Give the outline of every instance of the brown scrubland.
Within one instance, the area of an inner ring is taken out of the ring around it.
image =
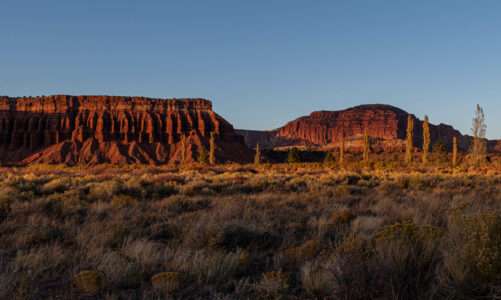
[[[452,169],[449,154],[431,153],[427,164],[423,164],[417,154],[411,165],[405,164],[404,153],[384,156],[371,153],[369,162],[361,160],[362,154],[346,153],[344,167],[337,166],[335,157],[324,163],[256,164],[252,165],[128,166],[99,165],[92,167],[72,167],[40,165],[0,169],[0,299],[472,299],[501,298],[501,165],[495,156],[483,165],[468,165],[460,155],[457,168]]]

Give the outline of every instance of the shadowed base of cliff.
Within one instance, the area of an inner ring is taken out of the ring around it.
[[[180,142],[175,144],[151,143],[140,143],[136,142],[124,143],[113,141],[103,142],[91,137],[83,142],[68,140],[34,152],[26,148],[12,150],[0,148],[1,163],[6,164],[26,165],[34,163],[75,165],[80,164],[92,165],[105,163],[114,164],[147,164],[151,165],[193,163],[197,162],[200,151],[207,151],[208,147],[201,138],[195,136],[186,139],[185,143]],[[220,142],[216,149],[216,161],[221,162],[249,162],[252,152],[244,147],[239,143],[229,142]]]

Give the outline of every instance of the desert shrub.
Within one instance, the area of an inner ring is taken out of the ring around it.
[[[386,298],[419,299],[431,297],[435,280],[434,270],[436,269],[440,257],[439,252],[439,245],[440,239],[443,233],[440,229],[429,226],[418,226],[412,223],[398,223],[386,227],[376,234],[374,242],[374,255],[370,258],[375,272],[380,281],[385,283],[379,288],[380,293]]]
[[[57,177],[44,184],[40,187],[41,192],[45,194],[60,193],[61,193],[67,190],[71,185],[72,181],[70,177]]]
[[[326,217],[321,218],[317,221],[318,225],[318,237],[325,242],[335,242],[343,238],[350,230],[351,221],[355,219],[355,215],[347,208],[340,208],[334,210],[331,214]]]
[[[3,190],[1,190],[0,193],[0,222],[5,219],[10,211],[10,207],[13,200],[9,195],[8,193],[6,194],[4,194],[2,193],[7,191]],[[13,195],[11,194],[11,196],[15,196]]]
[[[327,266],[330,265],[323,260],[318,259],[310,262],[306,262],[301,269],[301,282],[302,286],[306,293],[317,298],[323,298],[333,294],[333,283],[335,279],[332,273]]]
[[[436,163],[443,163],[447,162],[448,156],[448,152],[445,144],[442,140],[438,140],[440,141],[435,142],[432,147],[432,158],[435,162]]]
[[[334,195],[339,198],[346,197],[351,195],[351,190],[350,186],[343,184],[337,185],[334,191]]]
[[[129,259],[131,259],[139,265],[144,273],[149,273],[153,272],[156,268],[160,267],[164,260],[167,258],[163,251],[164,249],[161,244],[146,240],[127,240],[122,247],[121,252],[124,255]]]
[[[181,254],[176,255],[173,262],[171,264],[175,270],[181,271],[185,273],[195,280],[199,284],[224,285],[244,268],[247,267],[248,261],[247,255],[244,251],[238,250],[234,252],[214,251],[199,250],[194,252]]]
[[[189,199],[181,197],[176,197],[168,200],[167,205],[167,211],[172,214],[180,214],[187,213],[210,208],[211,204],[211,201],[207,199]]]
[[[353,219],[354,221],[355,215],[348,209],[345,208],[333,211],[330,217],[330,220],[334,225],[339,226],[345,225],[349,224]]]
[[[345,238],[337,247],[331,256],[323,261],[323,265],[324,269],[330,271],[333,279],[331,288],[335,299],[408,299],[400,295],[386,293],[386,285],[393,284],[383,273],[386,269],[382,269],[383,264],[380,260],[371,241],[359,235],[354,234]]]
[[[143,198],[148,199],[159,199],[173,195],[177,194],[178,193],[177,189],[174,185],[166,183],[159,183],[161,184],[143,181],[142,184],[140,191],[141,189],[141,194]]]
[[[263,274],[261,280],[258,282],[257,287],[258,292],[264,294],[265,297],[270,298],[278,298],[286,294],[290,286],[290,278],[289,274],[284,272],[278,271],[270,271],[272,272],[267,272]]]
[[[183,283],[183,279],[180,273],[176,272],[161,272],[152,276],[151,281],[153,287],[168,295],[169,295],[175,292],[180,288],[182,283]]]
[[[116,195],[111,199],[111,203],[113,207],[117,208],[132,207],[137,205],[138,203],[138,201],[134,197],[126,195]]]
[[[18,235],[16,236],[15,243],[16,247],[20,249],[29,248],[46,244],[59,241],[61,242],[64,241],[66,236],[64,231],[60,227],[48,224],[46,225],[42,225],[32,226],[28,225],[18,232]]]
[[[75,285],[79,291],[85,294],[94,295],[98,294],[101,289],[102,289],[104,285],[104,281],[103,276],[99,273],[95,271],[88,270],[86,271],[82,271],[78,273],[74,276],[73,281]]]
[[[336,154],[332,152],[327,152],[324,157],[323,163],[329,166],[334,166],[336,162]]]
[[[102,272],[110,288],[118,288],[128,286],[128,282],[130,282],[127,277],[130,272],[131,268],[129,260],[125,256],[121,254],[117,251],[109,251],[104,253],[99,257],[95,257],[97,271]]]
[[[91,201],[104,200],[109,200],[122,189],[123,189],[123,185],[121,181],[117,180],[108,180],[101,182],[93,183],[89,184],[89,192],[88,197]]]
[[[179,235],[180,231],[175,225],[166,223],[154,223],[156,224],[152,224],[149,228],[149,236],[148,238],[153,241],[162,242],[167,242],[172,239],[173,239]]]
[[[299,149],[295,148],[291,148],[288,152],[287,157],[287,162],[290,163],[297,163],[301,162],[300,152]]]
[[[264,250],[278,246],[280,243],[280,239],[276,236],[268,232],[263,232],[249,229],[249,228],[237,225],[230,224],[224,228],[211,240],[211,244],[217,247],[221,247],[229,251],[233,251],[239,248],[245,249],[248,248]]]
[[[375,239],[376,243],[381,242],[385,243],[389,241],[393,241],[409,243],[415,244],[421,242],[425,242],[436,241],[443,235],[443,231],[437,227],[429,226],[419,226],[413,223],[409,222],[403,223],[397,223],[386,227],[381,230],[376,234]]]
[[[293,246],[288,248],[284,250],[284,256],[287,260],[289,264],[297,265],[302,262],[307,261],[315,257],[318,253],[320,249],[320,242],[317,240],[308,240],[303,243],[297,246]]]
[[[384,222],[384,218],[377,216],[358,216],[352,221],[351,225],[353,234],[354,232],[363,236],[371,236],[379,229],[383,226]]]
[[[446,295],[465,295],[465,297],[488,297],[492,291],[492,288],[496,286],[501,277],[501,217],[496,213],[485,213],[473,215],[464,215],[456,213],[451,216],[449,224],[449,234],[444,251],[444,271],[442,275],[442,286]]]

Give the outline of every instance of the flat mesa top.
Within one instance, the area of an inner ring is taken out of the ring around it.
[[[171,99],[127,96],[89,95],[81,95],[77,96],[71,95],[51,95],[51,96],[17,97],[0,96],[0,111],[34,111],[43,112],[47,111],[51,112],[86,109],[97,110],[198,110],[212,110],[212,104],[210,100],[199,98],[169,98]]]

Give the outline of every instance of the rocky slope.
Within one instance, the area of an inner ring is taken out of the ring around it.
[[[35,162],[76,164],[117,163],[140,163],[159,164],[173,162],[190,162],[195,160],[202,148],[208,149],[210,133],[216,133],[216,157],[220,162],[228,161],[243,162],[249,160],[252,154],[245,145],[242,137],[236,134],[232,126],[213,111],[211,102],[203,99],[154,99],[141,97],[56,95],[52,96],[18,98],[0,97],[0,163],[30,163]]]
[[[363,135],[366,128],[371,139],[373,147],[384,151],[403,150],[406,133],[408,112],[389,105],[375,104],[358,106],[344,110],[336,111],[318,111],[290,122],[278,129],[270,131],[255,131],[237,130],[238,133],[244,136],[248,146],[253,147],[258,143],[266,148],[272,148],[288,146],[304,146],[324,148],[337,147],[344,134],[347,147],[353,148],[360,148]],[[432,143],[440,141],[450,148],[453,137],[458,137],[460,148],[467,149],[471,137],[465,136],[451,126],[443,124],[436,125],[430,124],[430,130]],[[422,121],[414,116],[414,125],[415,146],[420,146],[422,142]]]

